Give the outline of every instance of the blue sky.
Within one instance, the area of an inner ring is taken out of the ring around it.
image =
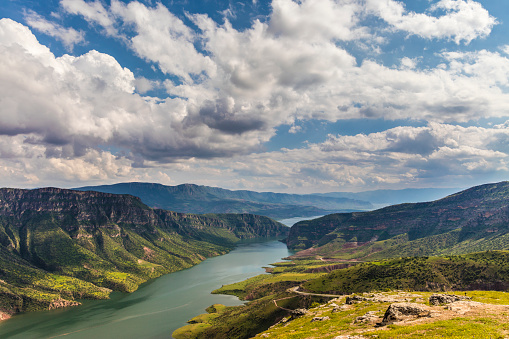
[[[0,183],[3,187],[77,186],[132,181],[158,182],[173,185],[187,182],[236,189],[301,193],[430,187],[463,187],[507,179],[509,172],[509,40],[508,36],[509,2],[502,0],[357,0],[145,1],[57,0],[45,1],[7,0],[0,3]]]

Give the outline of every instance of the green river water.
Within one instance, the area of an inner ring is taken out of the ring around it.
[[[112,338],[171,338],[171,332],[180,327],[186,325],[186,321],[195,316],[205,312],[205,308],[215,303],[230,305],[239,305],[243,303],[233,296],[213,295],[209,293],[224,284],[233,283],[264,272],[263,267],[289,255],[286,245],[276,240],[261,240],[241,243],[232,251],[225,255],[208,259],[194,267],[157,278],[142,285],[135,293],[128,294],[117,292],[111,294],[111,299],[100,301],[84,301],[82,306],[71,308],[22,314],[0,323],[0,338],[28,339],[33,338],[93,339]]]

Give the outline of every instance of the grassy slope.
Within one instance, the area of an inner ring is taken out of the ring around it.
[[[330,215],[317,219],[298,223],[292,227],[287,242],[290,248],[299,249],[314,248],[310,251],[301,254],[319,255],[335,258],[373,260],[406,256],[446,255],[471,253],[476,251],[509,249],[509,181],[500,183],[478,186],[433,202],[425,203],[395,205],[372,212],[336,214]]]
[[[509,252],[491,251],[459,256],[397,259],[368,263],[360,263],[352,267],[334,270],[330,273],[308,273],[334,264],[316,260],[299,260],[276,264],[271,274],[260,275],[238,283],[224,286],[213,293],[232,294],[251,301],[244,306],[226,308],[216,312],[211,316],[198,317],[189,325],[178,330],[173,334],[177,338],[221,338],[229,335],[230,331],[234,331],[236,338],[248,338],[257,332],[265,331],[275,338],[308,338],[323,333],[323,338],[328,338],[339,330],[352,327],[352,320],[380,306],[364,305],[348,315],[343,314],[327,315],[332,317],[335,321],[326,323],[321,328],[321,322],[311,324],[309,317],[302,320],[296,319],[294,325],[280,326],[277,331],[268,328],[289,314],[275,307],[273,300],[291,297],[277,302],[279,306],[291,309],[302,307],[309,308],[315,301],[322,302],[328,299],[314,296],[297,296],[286,291],[289,287],[301,285],[309,292],[320,293],[346,294],[385,290],[408,289],[416,289],[426,291],[489,289],[507,290],[509,283]],[[453,327],[454,321],[445,323],[446,328],[432,333],[440,336],[455,328],[465,335],[469,335],[472,331],[463,331],[469,327],[499,333],[500,321],[494,326],[476,326],[479,320],[474,319],[463,322],[456,321],[458,327]],[[476,301],[496,303],[502,296],[509,305],[509,297],[507,293],[485,292],[475,292],[481,298]],[[409,331],[399,329],[389,333],[395,336],[409,335],[419,329],[413,328]],[[434,326],[429,326],[422,329],[427,331]],[[333,332],[330,328],[332,323],[335,327]]]
[[[423,318],[419,320],[402,324],[394,324],[382,327],[376,327],[371,323],[355,322],[356,318],[364,315],[368,312],[373,312],[380,320],[389,305],[388,303],[369,302],[360,302],[349,306],[343,311],[333,312],[334,305],[328,304],[322,304],[309,310],[308,314],[284,323],[279,324],[257,335],[256,338],[296,339],[301,338],[334,338],[339,335],[343,338],[378,338],[382,339],[403,338],[454,338],[461,339],[484,338],[506,338],[509,333],[509,325],[507,321],[508,313],[494,310],[483,312],[470,312],[464,315],[454,314],[442,306],[436,306],[437,312],[443,311],[445,316],[436,318]],[[509,292],[495,292],[473,291],[467,293],[474,301],[497,305],[509,305]],[[413,296],[412,301],[418,303],[427,304],[427,300],[432,293],[421,292],[417,293],[413,292],[408,294]],[[315,316],[330,317],[328,321],[311,321]],[[345,297],[341,297],[333,302],[339,306],[345,302]],[[397,291],[382,294],[389,296],[399,295]]]

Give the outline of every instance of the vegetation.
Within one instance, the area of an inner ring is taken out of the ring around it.
[[[378,302],[363,302],[349,307],[347,312],[334,312],[324,304],[332,298],[323,296],[298,294],[288,291],[290,287],[300,286],[300,291],[317,294],[334,294],[338,296],[338,303],[344,303],[346,295],[369,293],[380,291],[388,295],[398,294],[400,290],[424,291],[415,296],[415,292],[409,293],[411,302],[425,302],[433,292],[458,290],[465,291],[475,301],[492,304],[509,305],[509,293],[496,291],[507,291],[509,287],[509,251],[489,251],[457,256],[437,257],[414,257],[359,263],[327,273],[326,267],[339,265],[320,260],[297,260],[273,264],[269,274],[260,275],[241,282],[223,286],[212,293],[232,294],[249,301],[245,306],[227,307],[211,312],[214,316],[206,315],[192,319],[189,325],[174,332],[173,336],[177,338],[220,338],[235,333],[235,338],[249,338],[258,333],[274,338],[329,338],[343,333],[352,334],[369,329],[369,335],[376,335],[380,338],[417,337],[424,334],[428,337],[440,337],[471,338],[474,333],[486,333],[494,338],[508,332],[507,319],[508,313],[486,313],[482,316],[458,317],[402,327],[390,325],[378,331],[368,324],[353,324],[356,318],[370,312],[382,317],[388,305],[384,306]],[[286,309],[292,310],[303,307],[310,309],[308,315],[293,318]],[[328,316],[331,320],[323,322],[310,322],[314,316]],[[282,320],[280,325],[272,326]]]
[[[509,182],[478,186],[433,202],[395,205],[374,211],[334,214],[313,220],[299,222],[292,227],[286,243],[291,248],[300,250],[313,249],[296,254],[301,257],[320,255],[330,258],[351,259],[367,261],[410,256],[455,255],[490,250],[502,250],[509,249]]]
[[[453,290],[507,290],[509,286],[509,252],[497,251],[491,251],[460,256],[442,257],[412,257],[359,264],[349,268],[334,271],[326,276],[302,284],[305,290],[317,293],[329,293],[344,294],[384,290],[448,291]]]
[[[51,188],[35,190],[0,189],[0,311],[10,313],[74,305],[73,300],[89,298],[94,299],[106,298],[111,290],[130,292],[149,279],[195,265],[208,257],[226,253],[241,239],[257,237],[284,236],[289,231],[287,227],[265,217],[249,215],[213,215],[203,216],[150,209],[136,197],[92,192],[81,192]]]

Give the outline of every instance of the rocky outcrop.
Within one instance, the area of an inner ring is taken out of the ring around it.
[[[305,315],[309,312],[308,311],[307,309],[300,308],[302,309],[296,309],[291,311],[291,314],[294,316],[300,316]]]
[[[430,316],[429,308],[422,304],[412,303],[408,303],[397,303],[391,304],[385,313],[382,322],[379,324],[383,326],[395,322],[403,321],[404,320],[408,320],[409,318],[424,317]]]
[[[76,301],[71,301],[63,299],[58,299],[53,301],[52,301],[48,307],[48,310],[56,309],[61,308],[81,305],[81,303]]]
[[[361,323],[368,323],[379,320],[379,317],[376,315],[377,311],[368,311],[367,313],[362,316],[357,317],[354,321],[354,324]]]
[[[320,317],[316,316],[318,317],[312,317],[314,318],[310,321],[312,322],[321,321],[325,321],[330,320],[330,317],[328,316]]]
[[[471,300],[471,298],[466,296],[462,296],[446,294],[433,294],[429,299],[429,303],[434,306],[448,304],[458,301],[467,300]]]

